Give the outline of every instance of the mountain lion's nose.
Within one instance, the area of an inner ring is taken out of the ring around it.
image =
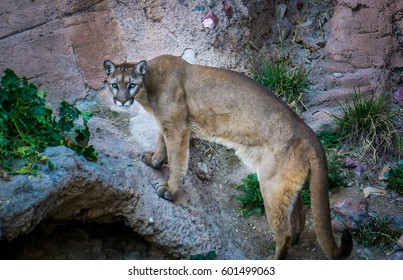
[[[118,98],[114,97],[114,103],[119,106],[129,106],[133,104],[134,100],[134,98],[132,98],[124,100],[119,100]]]

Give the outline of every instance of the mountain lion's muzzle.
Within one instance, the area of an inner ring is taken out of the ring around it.
[[[116,105],[121,106],[128,106],[132,105],[134,101],[134,97],[132,98],[127,99],[123,101],[120,100],[116,97],[114,97],[113,100]]]

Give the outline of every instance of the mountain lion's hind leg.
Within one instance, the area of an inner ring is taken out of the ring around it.
[[[283,182],[271,179],[270,181],[261,180],[260,185],[262,186],[262,190],[267,220],[273,232],[276,245],[274,259],[285,259],[287,256],[288,250],[291,244],[292,239],[291,214],[290,208],[292,203],[291,198],[292,194],[283,189]]]
[[[142,162],[148,166],[153,168],[155,169],[159,169],[162,165],[164,162],[166,158],[166,148],[164,139],[162,134],[161,133],[158,135],[156,148],[154,152],[152,151],[148,151],[144,152],[142,159]]]
[[[303,212],[302,201],[300,191],[302,184],[305,179],[303,170],[299,170],[289,163],[282,166],[278,166],[276,171],[270,170],[267,173],[261,172],[262,168],[259,169],[260,174],[259,179],[265,207],[266,215],[270,226],[274,234],[276,246],[274,259],[286,259],[289,248],[292,243],[297,241],[303,229],[305,217]]]

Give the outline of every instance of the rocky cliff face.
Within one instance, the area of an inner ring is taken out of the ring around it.
[[[310,111],[303,114],[306,121],[316,130],[324,123],[331,120],[327,112],[335,113],[335,100],[342,100],[347,96],[351,95],[353,87],[359,88],[362,94],[377,93],[387,94],[396,91],[398,85],[402,85],[403,17],[402,1],[390,0],[374,1],[342,0],[336,1],[326,0],[323,1],[247,1],[251,20],[251,35],[255,50],[252,54],[263,55],[278,53],[279,49],[283,49],[291,54],[296,62],[304,61],[310,73],[312,93],[308,94],[306,101]],[[298,7],[297,2],[304,3]]]
[[[339,72],[343,75],[339,78],[335,77],[329,78],[329,83],[336,89],[357,86],[364,87],[365,91],[384,90],[390,88],[392,81],[402,83],[401,70],[403,63],[402,49],[403,43],[401,35],[403,24],[403,5],[402,1],[345,1],[337,1],[337,2],[331,22],[330,30],[330,37],[326,47],[327,55],[327,60],[323,69],[329,73]]]
[[[220,1],[210,1],[210,7],[202,1],[163,0],[155,1],[144,0],[132,1],[98,0],[82,1],[67,1],[10,1],[2,1],[0,25],[0,69],[12,68],[21,76],[31,77],[34,82],[41,83],[51,96],[50,102],[55,102],[62,97],[70,101],[85,97],[89,88],[101,89],[103,78],[102,61],[107,58],[120,62],[151,58],[161,54],[168,53],[180,56],[184,55],[193,62],[244,71],[248,68],[249,59],[257,52],[267,53],[278,47],[280,36],[286,41],[281,45],[297,56],[312,58],[312,68],[320,68],[312,78],[318,85],[315,89],[325,92],[320,100],[339,94],[353,85],[363,86],[367,91],[377,88],[394,86],[401,82],[402,55],[402,2],[397,0],[367,1],[350,0],[311,2],[298,6],[295,1],[280,1],[242,0],[226,1],[232,11],[227,13]],[[219,21],[213,26],[204,27],[203,20],[206,14],[211,11]],[[335,77],[333,73],[343,74]],[[318,58],[325,61],[316,62]],[[287,40],[294,42],[288,45]]]
[[[157,1],[142,0],[138,1],[101,1],[97,0],[83,1],[75,0],[73,1],[18,1],[1,1],[0,6],[2,15],[0,21],[0,46],[2,50],[0,57],[0,69],[12,68],[21,76],[31,77],[34,82],[43,84],[43,88],[51,95],[50,102],[57,102],[61,97],[70,101],[85,97],[87,88],[99,89],[103,84],[103,75],[102,62],[107,58],[119,62],[148,59],[161,54],[168,53],[180,56],[184,54],[195,62],[230,68],[243,69],[248,59],[247,46],[249,37],[248,20],[248,12],[241,0],[231,2],[234,12],[231,17],[227,16],[220,2],[210,9],[207,5],[198,6],[200,1],[163,0]],[[216,14],[220,22],[212,29],[203,27],[202,20],[206,12],[211,10]]]

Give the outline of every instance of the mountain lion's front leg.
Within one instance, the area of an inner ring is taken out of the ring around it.
[[[163,136],[160,132],[157,139],[157,143],[155,151],[148,151],[144,152],[142,159],[142,162],[148,166],[149,166],[155,169],[159,169],[165,160],[166,158],[166,148],[165,141]]]
[[[180,125],[176,124],[176,126],[172,125],[164,128],[164,138],[166,146],[169,166],[170,170],[169,178],[168,182],[164,183],[159,183],[155,185],[155,189],[158,195],[163,198],[171,201],[174,200],[187,171],[188,162],[189,154],[189,150],[190,128],[185,125]]]

